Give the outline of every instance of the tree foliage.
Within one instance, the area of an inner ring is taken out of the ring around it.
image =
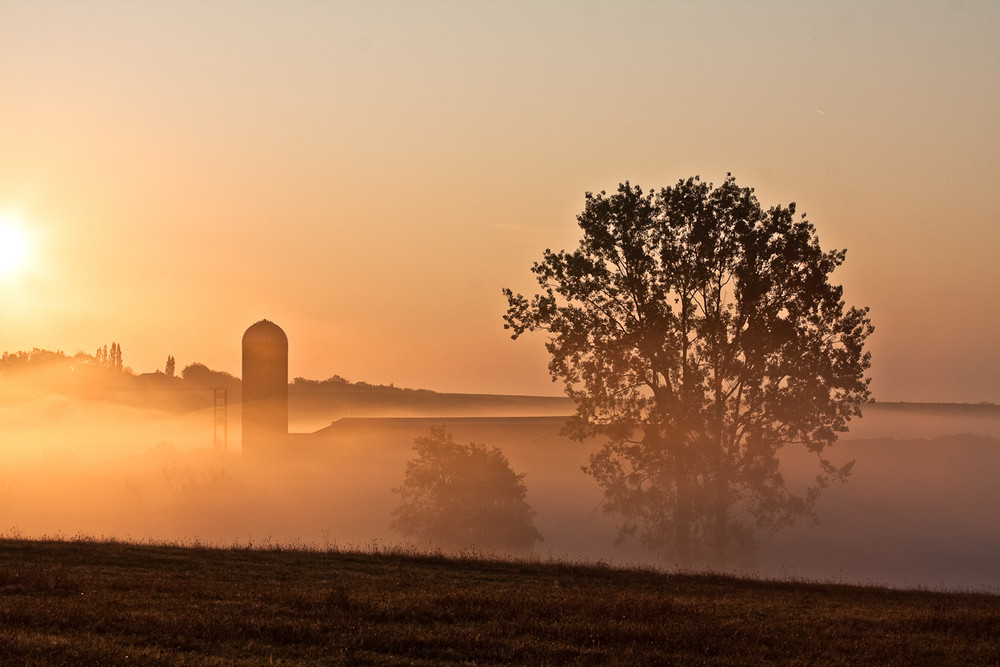
[[[93,358],[98,363],[106,367],[121,371],[124,369],[121,348],[117,342],[112,342],[110,349],[105,345],[97,349]]]
[[[338,375],[334,375],[324,380],[314,380],[301,377],[294,378],[290,384],[290,391],[298,393],[412,393],[433,394],[431,390],[399,387],[392,385],[372,384],[362,381],[352,382]]]
[[[189,388],[211,389],[224,388],[234,392],[241,392],[241,380],[228,372],[212,370],[202,363],[196,362],[184,367],[181,372],[181,377]]]
[[[8,388],[24,395],[62,394],[94,398],[105,397],[111,392],[129,386],[135,376],[130,368],[122,365],[119,345],[113,343],[114,357],[106,346],[98,349],[94,356],[80,351],[70,356],[63,352],[34,348],[30,351],[4,352],[0,357],[0,378]]]
[[[524,475],[514,473],[502,451],[478,443],[458,444],[443,427],[434,427],[428,437],[417,438],[414,443],[415,458],[408,461],[403,485],[393,490],[402,496],[404,502],[394,510],[391,528],[409,537],[428,541],[445,549],[475,548],[485,551],[521,552],[530,550],[542,538],[533,525],[534,512],[525,499]]]
[[[621,516],[621,538],[637,534],[647,546],[683,564],[732,562],[747,554],[753,545],[753,526],[779,528],[810,512],[822,486],[848,475],[851,464],[837,468],[822,455],[869,399],[865,340],[872,330],[867,308],[846,307],[840,286],[830,283],[829,274],[845,260],[845,250],[822,251],[812,224],[791,205],[763,209],[750,188],[740,188],[730,174],[718,188],[693,177],[653,193],[622,183],[614,195],[587,193],[584,211],[577,218],[584,236],[575,252],[547,250],[532,270],[542,291],[530,299],[505,288],[509,307],[504,319],[514,339],[534,329],[548,332],[549,372],[576,402],[577,410],[567,429],[579,440],[602,435],[606,442],[584,469],[605,488],[605,509]],[[797,494],[788,489],[779,467],[778,450],[794,443],[816,454],[820,468],[814,486]]]

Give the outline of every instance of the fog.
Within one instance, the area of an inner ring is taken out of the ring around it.
[[[561,418],[572,409],[567,401],[427,394],[389,398],[291,395],[290,431],[301,434],[291,440],[292,453],[264,462],[245,461],[239,452],[239,404],[229,405],[227,450],[216,447],[211,396],[198,409],[178,410],[12,389],[4,384],[0,414],[0,533],[31,538],[78,536],[209,544],[296,544],[320,547],[389,547],[402,542],[388,527],[415,437],[426,435],[431,426],[444,425],[459,442],[476,441],[501,448],[515,473],[523,473],[537,528],[545,539],[534,549],[537,557],[670,567],[633,542],[615,544],[616,520],[601,510],[601,489],[580,470],[598,444],[573,442],[560,435]],[[1000,523],[995,520],[1000,501],[1000,406],[888,405],[868,406],[865,417],[828,452],[834,463],[857,460],[850,481],[826,488],[817,505],[818,526],[802,523],[778,533],[759,533],[756,563],[750,575],[1000,592]],[[782,460],[791,487],[809,485],[818,470],[814,459],[789,449]]]

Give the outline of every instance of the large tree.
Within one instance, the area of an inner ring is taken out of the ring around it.
[[[615,194],[586,194],[585,210],[577,217],[584,236],[575,252],[547,250],[532,270],[542,291],[530,299],[505,288],[509,304],[504,320],[514,339],[534,329],[548,332],[549,370],[578,406],[567,431],[579,440],[601,436],[605,442],[584,468],[605,490],[605,509],[620,515],[621,538],[636,534],[649,548],[682,565],[726,565],[740,560],[754,547],[753,526],[778,528],[810,514],[821,488],[834,479],[847,479],[851,464],[835,467],[822,454],[869,399],[865,340],[873,330],[866,308],[846,307],[840,286],[830,282],[830,273],[845,260],[845,250],[822,251],[812,224],[791,205],[763,209],[750,188],[740,188],[730,174],[718,188],[695,177],[653,193],[622,183]],[[787,487],[779,465],[779,449],[796,444],[815,454],[819,470],[814,486],[795,492]]]

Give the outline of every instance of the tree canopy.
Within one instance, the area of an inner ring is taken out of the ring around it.
[[[574,252],[548,250],[532,269],[541,290],[530,299],[505,288],[508,306],[504,324],[514,338],[537,329],[548,333],[549,371],[578,406],[567,430],[578,439],[602,436],[606,441],[584,469],[605,488],[605,509],[620,515],[621,538],[635,534],[648,546],[683,565],[707,562],[720,565],[739,560],[753,549],[753,526],[778,528],[811,511],[820,490],[833,479],[846,479],[851,464],[835,467],[822,454],[870,398],[866,372],[871,362],[863,344],[873,330],[866,308],[846,307],[842,287],[830,282],[830,275],[845,259],[845,250],[822,251],[813,225],[791,205],[763,209],[750,188],[739,187],[731,175],[718,187],[693,177],[654,193],[623,183],[615,193],[586,194],[584,211],[577,217],[583,238]],[[817,455],[819,470],[814,486],[797,494],[788,489],[779,467],[778,450],[794,443]]]
[[[404,502],[394,510],[391,528],[408,536],[428,541],[444,549],[474,548],[485,551],[518,552],[528,551],[542,538],[533,525],[534,512],[525,499],[524,475],[514,473],[502,451],[479,443],[460,444],[442,427],[434,427],[429,436],[416,439],[414,445],[416,456],[407,463],[403,486],[393,490],[402,496]]]

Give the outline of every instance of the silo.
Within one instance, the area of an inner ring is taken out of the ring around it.
[[[279,326],[267,320],[262,320],[247,328],[242,340],[242,449],[244,457],[259,457],[280,452],[287,438],[288,430],[288,343],[287,336]]]

